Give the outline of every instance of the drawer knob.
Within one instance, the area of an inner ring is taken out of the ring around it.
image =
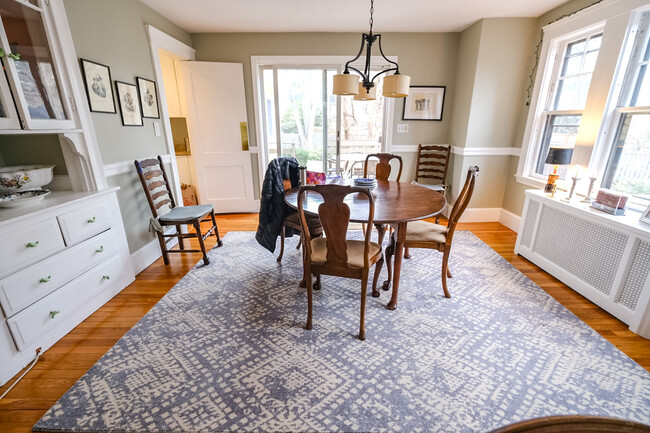
[[[54,319],[55,316],[61,312],[58,310],[53,310],[55,311],[50,311],[49,314],[50,318],[53,319]]]
[[[105,280],[110,280],[110,276],[106,275],[104,275],[103,278]]]
[[[42,278],[38,281],[41,283],[46,283],[50,281],[51,277],[52,276],[47,276],[46,278]]]
[[[96,218],[94,215],[92,218],[87,220],[88,223],[95,223],[96,219]]]
[[[34,241],[36,242],[28,242],[26,245],[26,247],[31,248],[35,248],[39,243],[39,241]]]
[[[99,246],[101,247],[95,251],[98,253],[100,253],[104,251],[104,247],[103,246]]]

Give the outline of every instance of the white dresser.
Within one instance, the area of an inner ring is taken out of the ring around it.
[[[4,384],[33,359],[37,348],[47,349],[135,279],[129,256],[129,252],[114,188],[96,192],[53,192],[37,205],[23,208],[0,209],[0,305],[2,309],[0,320],[0,384]]]
[[[629,210],[625,216],[615,216],[590,208],[587,204],[578,202],[565,203],[556,198],[549,198],[542,191],[528,190],[514,252],[525,257],[628,325],[632,331],[650,340],[650,226],[639,221],[640,214]]]

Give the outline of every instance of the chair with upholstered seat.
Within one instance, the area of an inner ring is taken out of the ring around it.
[[[212,204],[177,207],[175,203],[161,157],[159,156],[155,159],[135,160],[134,164],[145,193],[152,214],[151,225],[157,236],[165,265],[169,264],[168,253],[202,252],[204,265],[210,264],[207,256],[204,241],[209,235],[214,234],[217,238],[217,245],[222,246]],[[182,241],[187,238],[198,238],[200,250],[186,250]],[[179,250],[168,249],[168,243],[175,238],[178,239]],[[202,234],[200,222],[211,222],[212,225],[204,235]],[[180,225],[190,225],[194,227],[194,233],[183,233]],[[166,226],[174,226],[176,230],[170,234],[165,232]]]
[[[307,285],[308,303],[308,315],[306,329],[312,329],[312,275],[316,275],[318,285],[322,287],[319,280],[322,274],[357,279],[361,279],[361,301],[359,339],[365,340],[365,307],[367,295],[368,274],[371,266],[376,264],[382,258],[381,245],[370,241],[370,229],[365,233],[363,241],[347,239],[347,232],[350,219],[350,208],[343,200],[350,194],[359,194],[357,200],[368,200],[368,219],[364,222],[371,226],[374,219],[374,197],[367,188],[329,184],[331,185],[317,185],[301,187],[298,194],[298,211],[303,230],[304,268]],[[310,235],[304,206],[307,193],[322,195],[323,203],[318,206],[318,214],[326,236],[314,238]]]
[[[280,252],[277,258],[277,262],[281,262],[283,256],[285,244],[286,230],[287,228],[296,230],[299,234],[302,230],[298,213],[299,212],[291,210],[290,212],[284,220],[282,230],[280,236],[281,241],[280,246]],[[319,218],[315,216],[307,215],[307,223],[309,228],[310,234],[312,238],[322,236],[322,226]],[[299,249],[302,243],[300,240],[296,246],[296,249]]]
[[[418,144],[418,153],[416,165],[415,179],[413,183],[444,193],[447,190],[446,179],[450,157],[451,146],[447,145],[426,145]]]
[[[399,182],[401,178],[403,162],[401,156],[389,153],[377,153],[367,155],[364,164],[363,176],[367,179],[369,172],[369,163],[371,159],[376,158],[379,160],[375,167],[375,171],[374,175],[376,180],[388,180],[392,170],[392,167],[389,161],[394,160],[398,161],[398,172],[395,180]]]
[[[479,168],[475,166],[469,167],[465,183],[452,209],[446,226],[424,221],[408,222],[404,247],[434,249],[443,253],[441,274],[443,291],[446,298],[451,298],[447,286],[447,279],[452,277],[448,264],[455,228],[460,218],[471,200]],[[385,259],[388,271],[388,279],[383,286],[384,290],[388,290],[392,274],[392,265],[391,261],[395,250],[396,235],[392,235],[390,244],[386,249]]]

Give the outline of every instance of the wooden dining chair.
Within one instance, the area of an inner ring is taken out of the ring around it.
[[[447,175],[451,149],[451,145],[425,145],[419,144],[416,166],[415,179],[413,183],[439,191],[443,192],[447,190],[446,183],[446,179]]]
[[[389,162],[394,159],[398,161],[398,173],[395,180],[399,182],[401,178],[403,162],[401,156],[389,153],[376,153],[367,155],[364,164],[363,177],[367,179],[369,170],[369,163],[372,158],[376,158],[380,161],[375,165],[375,179],[387,181],[392,171],[392,167]]]
[[[369,268],[382,258],[381,245],[370,241],[370,229],[366,233],[363,241],[346,239],[350,220],[350,208],[344,201],[345,197],[351,194],[358,194],[355,200],[368,201],[368,219],[364,222],[371,226],[374,219],[374,198],[367,188],[329,184],[331,185],[319,185],[301,186],[298,195],[298,212],[303,229],[304,267],[307,285],[308,303],[308,315],[305,329],[312,330],[312,275],[315,275],[319,286],[322,274],[361,280],[361,298],[359,340],[365,340],[365,310]],[[322,195],[323,203],[319,205],[318,214],[326,236],[314,238],[310,235],[304,205],[305,198],[308,193]],[[379,271],[378,266],[374,272]]]
[[[623,432],[630,433],[650,433],[650,426],[633,421],[617,418],[601,416],[587,415],[555,415],[517,422],[491,431],[490,433],[619,433]]]
[[[168,253],[202,252],[203,261],[206,266],[210,262],[207,256],[204,241],[209,235],[214,234],[217,238],[217,245],[222,247],[222,242],[219,236],[213,205],[209,204],[177,207],[174,199],[161,157],[134,161],[135,166],[149,205],[152,214],[151,225],[158,238],[165,265],[169,264]],[[188,238],[197,238],[200,246],[200,250],[189,250],[184,248],[183,239]],[[193,225],[195,233],[182,233],[180,225]],[[212,225],[204,235],[202,234],[200,222],[211,222]],[[174,238],[178,239],[179,250],[175,250],[167,247]],[[175,226],[175,231],[171,233],[165,233],[164,228],[168,226]]]
[[[448,266],[448,262],[454,233],[457,223],[470,202],[479,170],[478,166],[470,166],[468,171],[465,183],[450,213],[446,227],[442,225],[423,221],[416,221],[407,223],[406,239],[403,247],[434,249],[443,253],[441,274],[443,291],[446,298],[451,298],[447,286],[447,278],[453,277]],[[386,250],[385,258],[388,272],[388,280],[384,282],[383,289],[388,290],[392,274],[392,259],[395,249],[395,233],[390,237],[390,243]]]

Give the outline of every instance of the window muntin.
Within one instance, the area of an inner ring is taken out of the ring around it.
[[[556,88],[557,88],[552,110],[582,110],[585,106],[589,87],[599,51],[602,39],[602,32],[568,43],[564,57]]]
[[[541,174],[548,174],[545,162],[550,147],[574,147],[581,118],[579,114],[576,115],[569,114],[565,115],[552,115],[548,116],[537,160],[537,164],[535,172]]]

